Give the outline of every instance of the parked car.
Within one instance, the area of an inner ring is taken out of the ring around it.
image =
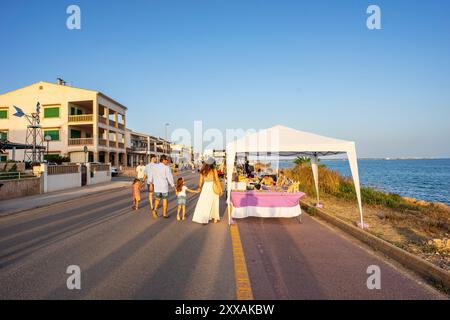
[[[111,167],[111,176],[113,177],[118,175],[118,169],[115,167]]]

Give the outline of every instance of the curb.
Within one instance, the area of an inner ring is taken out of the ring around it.
[[[307,210],[309,208],[314,209],[314,214],[329,223],[337,227],[368,245],[375,250],[379,251],[418,274],[426,280],[431,280],[436,284],[450,290],[450,273],[408,252],[393,245],[388,242],[377,237],[354,226],[349,224],[338,218],[330,215],[315,207],[305,203],[301,202],[301,206]]]
[[[31,210],[37,209],[67,202],[73,201],[78,199],[90,197],[100,195],[109,192],[115,192],[128,188],[125,186],[121,186],[119,187],[113,188],[106,190],[97,191],[87,195],[82,195],[78,197],[70,198],[72,199],[56,200],[55,202],[39,205],[24,209],[21,209],[17,211],[11,211],[7,213],[3,214],[0,214],[0,219],[8,217],[25,212]]]

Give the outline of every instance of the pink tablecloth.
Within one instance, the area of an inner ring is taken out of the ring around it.
[[[263,191],[265,192],[253,191],[242,192],[238,191],[231,191],[231,202],[235,208],[248,207],[262,207],[275,208],[273,207],[283,208],[294,207],[299,205],[299,200],[306,194],[302,192],[292,193]]]

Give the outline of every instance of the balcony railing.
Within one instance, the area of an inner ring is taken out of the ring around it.
[[[116,148],[117,146],[116,141],[109,141],[109,147]]]
[[[122,149],[126,148],[125,147],[124,143],[120,142],[118,142],[118,148]]]
[[[93,114],[85,114],[81,115],[69,115],[69,117],[68,121],[71,122],[92,122],[93,120]]]
[[[109,120],[109,125],[113,127],[116,127],[116,122],[113,120]]]
[[[102,116],[99,116],[98,119],[99,122],[105,124],[106,126],[107,122],[108,119]]]
[[[99,139],[99,145],[102,146],[106,146],[107,144],[107,140],[105,139]]]
[[[122,130],[125,130],[125,125],[120,123],[118,123],[118,128]]]
[[[91,138],[70,138],[68,142],[69,146],[89,145],[92,145],[93,143],[93,139]]]

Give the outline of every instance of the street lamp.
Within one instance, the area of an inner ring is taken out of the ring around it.
[[[46,135],[44,138],[45,142],[46,140],[47,146],[47,162],[49,159],[49,143],[52,139],[53,138],[49,135]]]
[[[165,140],[168,141],[167,138],[168,140],[168,134],[167,130],[170,125],[170,123],[166,123],[165,126]]]
[[[165,126],[165,141],[164,145],[167,147],[163,148],[167,150],[165,150],[166,152],[167,153],[168,153],[167,146],[166,143],[167,145],[168,139],[168,128],[170,125],[170,123],[166,123]]]

